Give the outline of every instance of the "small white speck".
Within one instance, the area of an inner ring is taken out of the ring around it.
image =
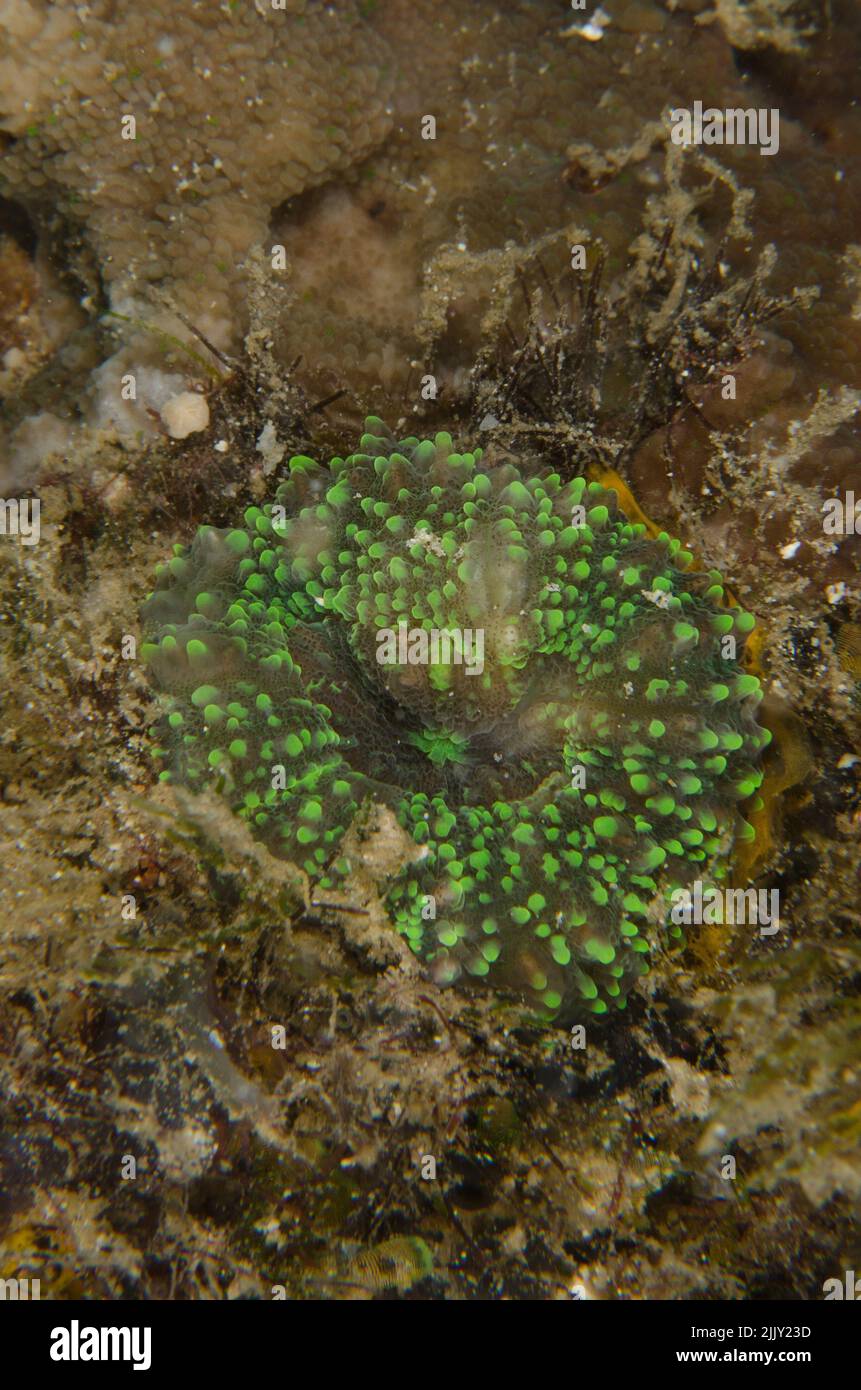
[[[611,22],[611,17],[599,6],[585,23],[572,25],[568,29],[561,31],[561,37],[572,37],[577,36],[592,42],[600,41],[603,37],[603,31]]]
[[[662,590],[656,590],[652,591],[640,590],[642,596],[653,603],[658,607],[664,609],[668,607],[671,596],[669,593]]]

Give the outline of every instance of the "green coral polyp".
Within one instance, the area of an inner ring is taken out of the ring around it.
[[[201,527],[193,543],[157,572],[157,586],[145,605],[145,657],[163,696],[167,775],[197,788],[215,786],[274,854],[294,860],[326,888],[351,872],[343,840],[364,802],[389,805],[422,852],[385,887],[392,921],[441,984],[466,976],[527,995],[542,1013],[620,1010],[632,985],[648,968],[648,937],[664,930],[670,893],[698,878],[724,878],[732,845],[750,832],[737,810],[763,780],[756,764],[769,736],[755,721],[760,685],[740,664],[754,619],[725,606],[720,574],[691,570],[691,556],[665,534],[653,538],[620,511],[615,493],[580,478],[522,474],[513,464],[455,451],[449,435],[396,440],[379,420],[369,419],[357,453],[322,464],[297,455],[270,506],[248,508],[241,528]],[[482,661],[379,660],[381,637],[401,624],[421,632],[482,633]]]

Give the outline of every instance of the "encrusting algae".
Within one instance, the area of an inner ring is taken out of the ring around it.
[[[200,788],[213,783],[274,854],[298,862],[321,888],[335,888],[352,869],[342,843],[364,802],[388,804],[421,851],[387,886],[391,920],[441,984],[467,975],[526,995],[543,1015],[623,1008],[631,985],[648,970],[649,941],[666,921],[672,893],[698,879],[723,880],[733,846],[753,833],[738,809],[760,786],[759,756],[771,737],[755,720],[761,684],[741,663],[755,618],[727,605],[719,573],[696,571],[679,543],[623,516],[614,493],[584,479],[525,475],[512,463],[456,451],[449,434],[396,440],[378,419],[368,419],[359,452],[324,465],[297,455],[271,506],[249,508],[235,530],[202,526],[190,548],[176,547],[145,607],[145,659],[165,698],[162,776]]]

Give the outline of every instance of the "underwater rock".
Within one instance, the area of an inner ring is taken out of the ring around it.
[[[130,314],[152,285],[167,293],[170,304],[193,314],[198,327],[225,345],[243,322],[243,260],[266,237],[270,212],[282,201],[348,167],[371,151],[389,129],[387,80],[379,72],[386,46],[366,28],[349,0],[323,6],[303,0],[286,0],[285,5],[199,5],[192,0],[144,9],[128,0],[72,8],[39,0],[12,0],[0,7],[0,128],[16,138],[0,159],[0,185],[44,226],[55,224],[58,215],[85,231],[115,309]]]

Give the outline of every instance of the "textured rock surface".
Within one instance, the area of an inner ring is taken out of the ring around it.
[[[271,210],[285,199],[325,181],[365,156],[389,129],[384,48],[361,21],[353,3],[322,4],[312,0],[289,0],[285,5],[208,3],[192,0],[153,9],[128,0],[79,7],[47,0],[6,0],[0,9],[0,127],[16,138],[0,162],[0,179],[6,192],[22,201],[44,226],[60,218],[83,231],[115,310],[145,302],[148,285],[156,288],[214,338],[228,343],[244,322],[243,263],[251,247],[265,241]]]

